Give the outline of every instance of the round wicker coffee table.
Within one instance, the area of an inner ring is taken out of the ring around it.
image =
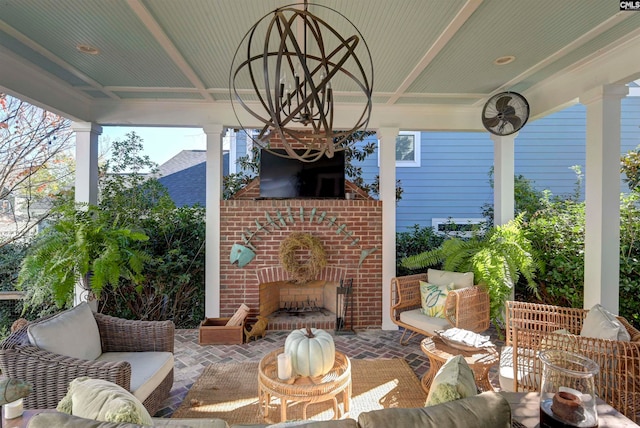
[[[428,394],[432,381],[440,367],[451,357],[458,355],[463,355],[467,363],[472,370],[478,387],[483,391],[493,391],[488,375],[490,368],[499,361],[499,355],[495,347],[483,348],[476,348],[473,350],[464,350],[458,349],[444,343],[438,336],[424,338],[421,343],[421,349],[426,354],[429,359],[430,366],[429,370],[423,377],[421,382],[424,391]]]
[[[277,375],[277,355],[284,352],[284,347],[267,354],[259,363],[259,374],[258,390],[259,404],[262,410],[265,421],[268,417],[269,406],[272,397],[280,398],[281,404],[281,422],[287,421],[287,406],[289,402],[303,403],[302,418],[307,420],[307,408],[309,404],[333,400],[334,419],[338,418],[339,412],[338,408],[337,395],[343,392],[344,413],[349,412],[351,393],[351,367],[349,359],[342,353],[335,351],[335,363],[331,371],[323,376],[313,378],[309,377],[296,377],[286,381],[279,379]]]

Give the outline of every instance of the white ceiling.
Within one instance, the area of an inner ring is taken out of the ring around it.
[[[319,4],[333,8],[353,22],[368,43],[374,67],[372,128],[394,125],[402,129],[481,130],[480,110],[488,96],[506,90],[521,92],[530,102],[533,117],[545,115],[572,102],[589,90],[610,83],[625,83],[640,77],[640,12],[619,11],[619,3],[612,0],[317,0]],[[229,102],[229,75],[232,58],[246,31],[266,13],[293,1],[257,0],[0,0],[0,89],[72,118],[107,125],[201,126],[208,124],[238,125]],[[352,93],[336,89],[339,113],[336,128],[350,123],[357,109],[352,109]],[[90,55],[77,51],[78,43],[98,47],[99,55]],[[494,59],[507,55],[517,57],[511,64],[495,66]],[[322,8],[310,9],[333,24]]]

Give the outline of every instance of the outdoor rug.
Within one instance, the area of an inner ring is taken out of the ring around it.
[[[258,362],[253,363],[215,363],[206,367],[172,417],[177,418],[221,418],[231,424],[265,423],[258,405]],[[367,411],[386,408],[412,408],[425,406],[426,396],[417,377],[404,359],[351,359],[352,379],[352,390],[351,409],[347,416],[357,420],[359,414]],[[327,420],[333,417],[332,401],[309,405],[307,409],[307,419],[318,420]],[[280,401],[273,397],[269,409],[269,419],[273,422],[279,422],[280,414]],[[289,420],[301,419],[302,415],[302,404],[290,404],[287,410],[287,416]],[[344,410],[341,393],[337,395],[340,411]]]

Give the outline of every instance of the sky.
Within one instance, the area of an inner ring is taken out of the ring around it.
[[[144,147],[143,154],[148,155],[151,160],[159,165],[162,164],[177,154],[182,150],[206,150],[206,140],[205,135],[201,128],[171,128],[133,127],[126,127],[104,126],[100,141],[111,141],[122,140],[126,138],[126,134],[133,131],[142,138]]]

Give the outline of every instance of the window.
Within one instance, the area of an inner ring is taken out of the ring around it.
[[[396,138],[396,167],[420,167],[420,142],[421,144],[420,132],[414,132],[400,131],[399,135]]]
[[[474,230],[478,230],[479,226],[484,220],[483,218],[454,218],[451,217],[447,218],[432,218],[432,226],[436,233],[450,235],[448,236],[471,237]]]
[[[396,167],[420,167],[421,132],[400,131],[398,136],[396,138]]]

